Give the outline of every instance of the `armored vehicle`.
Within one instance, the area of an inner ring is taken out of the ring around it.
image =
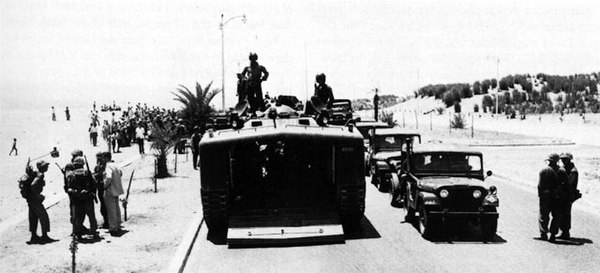
[[[492,240],[496,233],[498,216],[497,208],[499,204],[496,187],[485,184],[484,179],[493,174],[490,170],[484,177],[482,153],[478,152],[450,151],[415,151],[409,154],[405,172],[400,175],[400,183],[391,185],[392,202],[403,202],[407,211],[406,220],[413,223],[418,227],[424,238],[431,238],[448,224],[449,220],[468,221],[481,226],[481,232],[485,241]],[[414,216],[418,211],[418,217]]]
[[[399,128],[383,128],[371,130],[370,136],[369,147],[367,151],[366,162],[370,171],[371,179],[371,183],[377,187],[382,192],[388,192],[392,182],[398,180],[398,174],[402,165],[412,150],[414,137],[420,139],[420,134],[415,131]]]
[[[249,119],[240,130],[231,129],[207,133],[200,142],[200,174],[201,194],[204,217],[210,232],[227,233],[227,244],[267,244],[285,241],[295,242],[336,241],[344,240],[342,224],[356,225],[362,217],[365,209],[365,191],[363,151],[363,142],[360,133],[352,127],[320,127],[309,117],[280,119],[271,119]]]

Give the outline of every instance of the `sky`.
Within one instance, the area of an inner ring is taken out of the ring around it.
[[[222,59],[224,55],[226,107],[232,107],[237,100],[235,96],[236,73],[248,65],[248,52],[257,52],[259,61],[270,73],[269,79],[263,83],[263,90],[272,95],[291,94],[303,99],[312,94],[315,74],[324,73],[337,98],[364,98],[373,96],[372,89],[377,88],[384,94],[407,95],[420,86],[438,83],[467,82],[496,77],[496,68],[500,75],[540,72],[565,75],[600,71],[600,2],[579,0],[563,1],[433,1],[322,1],[269,1],[265,0],[241,1],[172,0],[106,1],[58,0],[52,1],[4,0],[0,2],[0,108],[55,105],[59,107],[74,103],[110,103],[114,100],[119,104],[143,102],[164,107],[179,107],[172,93],[180,84],[192,88],[199,82],[203,87],[212,82],[212,88],[222,88]],[[239,17],[233,19],[224,26],[224,52],[222,56],[221,15],[225,19],[245,15],[246,21]],[[221,94],[212,102],[221,109]]]

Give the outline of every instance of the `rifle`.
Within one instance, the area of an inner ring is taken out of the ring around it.
[[[66,171],[62,168],[61,168],[59,164],[55,162],[55,164],[59,169],[62,173],[64,177],[66,175]]]
[[[89,165],[87,159],[87,158],[84,154],[84,159],[85,163],[88,173],[93,181],[95,186],[99,184],[98,183],[92,174],[90,170]],[[94,191],[92,194],[94,198],[95,203],[98,203],[98,201],[95,190]]]
[[[128,198],[130,191],[131,184],[132,180],[135,170],[133,170],[130,177],[125,199],[123,200],[124,216],[124,220],[127,221],[127,208]]]

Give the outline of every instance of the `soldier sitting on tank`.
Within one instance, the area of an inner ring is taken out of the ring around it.
[[[261,65],[257,62],[257,58],[258,58],[256,53],[250,53],[249,58],[250,62],[249,66],[245,67],[241,74],[244,80],[247,81],[247,87],[246,92],[248,100],[250,104],[250,112],[253,113],[257,110],[265,111],[265,108],[261,85],[261,81],[267,81],[269,74],[265,67]]]

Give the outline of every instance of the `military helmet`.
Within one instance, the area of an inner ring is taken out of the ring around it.
[[[552,153],[548,155],[546,160],[550,161],[551,162],[558,162],[560,158],[558,154],[554,153]]]
[[[44,160],[41,160],[37,162],[36,165],[38,169],[42,169],[41,168],[49,166],[49,163],[48,162]]]
[[[71,163],[67,163],[65,166],[65,171],[71,171],[75,169],[74,165]]]
[[[71,153],[73,157],[82,156],[83,156],[83,152],[79,149],[75,149],[75,151],[74,149],[72,153]]]
[[[249,55],[249,60],[252,61],[256,61],[258,58],[257,54],[253,52],[252,51]]]
[[[72,160],[74,161],[72,162],[74,166],[83,166],[85,163],[85,161],[83,157],[79,156],[78,156]]]
[[[573,160],[573,155],[571,153],[565,152],[560,155],[560,159],[566,159]]]

